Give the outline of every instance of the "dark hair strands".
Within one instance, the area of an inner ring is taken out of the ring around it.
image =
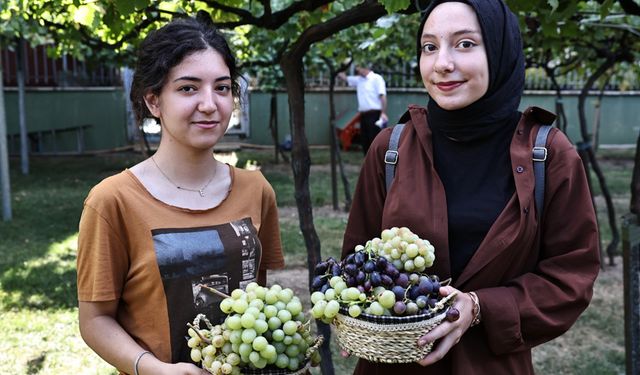
[[[188,55],[211,48],[220,54],[229,69],[232,82],[232,93],[235,98],[240,98],[240,87],[237,81],[239,76],[235,58],[224,36],[213,26],[212,22],[203,22],[199,16],[198,20],[191,18],[184,18],[176,19],[156,30],[151,31],[138,47],[137,58],[130,94],[130,98],[137,122],[141,123],[144,118],[153,118],[144,101],[144,96],[150,92],[158,96],[165,83],[170,70],[181,63]]]

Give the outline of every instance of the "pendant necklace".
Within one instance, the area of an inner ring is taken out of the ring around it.
[[[185,187],[180,186],[171,180],[164,172],[159,166],[155,160],[154,156],[150,157],[153,162],[162,175],[173,185],[178,189],[180,190],[184,190],[194,192],[198,192],[201,197],[205,197],[204,191],[209,184],[211,183],[214,178],[216,174],[215,171],[213,175],[209,180],[202,188],[198,189],[187,188]]]

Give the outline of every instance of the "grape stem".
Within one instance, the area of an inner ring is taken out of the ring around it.
[[[306,353],[305,353],[307,358],[310,358],[313,353],[313,352],[317,351],[322,344],[324,340],[324,338],[322,335],[318,335],[315,340],[314,344],[307,349]]]
[[[223,298],[230,298],[230,296],[216,289],[203,284],[198,284],[198,287],[204,288],[205,289]]]
[[[446,296],[437,302],[433,308],[430,309],[433,311],[443,309],[447,303],[451,300],[455,299],[458,293],[457,291],[453,291],[452,293]]]
[[[202,336],[199,330],[199,327],[197,327],[194,325],[190,323],[186,323],[189,328],[193,329],[196,334],[201,340],[207,344],[211,344],[212,341],[210,339],[206,339],[208,338]]]

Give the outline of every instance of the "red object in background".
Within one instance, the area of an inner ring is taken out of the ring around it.
[[[354,137],[360,134],[360,129],[359,125],[360,117],[360,112],[356,113],[342,129],[336,129],[338,137],[341,143],[343,151],[347,151],[350,147]]]

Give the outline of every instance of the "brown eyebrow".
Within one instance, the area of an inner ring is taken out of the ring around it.
[[[201,78],[190,76],[184,76],[177,78],[172,82],[175,82],[183,80],[190,81],[201,82],[202,80]],[[229,76],[221,76],[223,77],[216,78],[214,82],[224,81],[227,80],[231,80],[231,77]]]
[[[474,34],[481,35],[479,31],[471,29],[461,29],[463,30],[459,30],[452,33],[453,36],[457,36],[470,34]],[[432,34],[425,33],[422,35],[422,39],[431,38],[436,38],[436,35]]]

